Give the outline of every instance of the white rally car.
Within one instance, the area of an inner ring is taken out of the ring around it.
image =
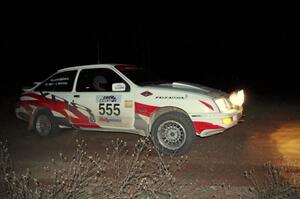
[[[180,82],[167,83],[147,82],[147,74],[143,69],[129,65],[107,64],[99,64],[61,69],[44,81],[29,89],[25,89],[16,108],[16,114],[18,118],[29,121],[29,127],[43,137],[56,132],[61,128],[72,127],[87,130],[122,132],[129,132],[151,137],[154,143],[164,154],[183,154],[189,150],[195,135],[205,137],[219,133],[237,124],[242,114],[242,105],[244,101],[244,95],[243,91],[234,92],[230,95],[214,89],[195,84]]]

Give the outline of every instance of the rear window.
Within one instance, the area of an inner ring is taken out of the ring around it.
[[[77,71],[68,71],[64,72],[58,73],[49,78],[39,86],[34,90],[40,91],[65,92],[73,91],[72,90],[75,78]]]

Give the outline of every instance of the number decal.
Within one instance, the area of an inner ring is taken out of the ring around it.
[[[104,115],[105,113],[105,108],[102,106],[106,105],[104,103],[100,103],[99,106],[99,113],[100,115]]]
[[[120,104],[114,104],[114,115],[120,115],[120,107],[119,109]]]
[[[116,116],[120,115],[120,104],[114,103],[115,104],[109,103],[99,103],[99,114],[102,115],[109,115],[107,116],[116,115]]]
[[[113,105],[111,103],[107,103],[106,106],[106,114],[110,116],[111,114],[112,116],[113,111],[111,107]]]

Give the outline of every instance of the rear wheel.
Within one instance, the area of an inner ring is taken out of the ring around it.
[[[157,118],[152,127],[152,138],[155,145],[162,153],[167,154],[173,154],[178,155],[186,153],[191,147],[195,136],[194,128],[192,122],[188,116],[182,113],[178,112],[170,112],[163,114]]]
[[[55,133],[59,131],[59,128],[55,121],[55,119],[50,111],[46,110],[40,110],[36,115],[34,121],[34,131],[40,135],[41,136],[47,136],[51,134]]]

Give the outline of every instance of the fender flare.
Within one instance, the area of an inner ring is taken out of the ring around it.
[[[148,130],[147,135],[149,136],[151,133],[152,128],[153,124],[158,117],[163,114],[169,112],[178,112],[182,113],[186,115],[191,119],[187,112],[180,108],[172,106],[166,106],[168,107],[163,107],[159,108],[151,115],[148,126]]]

